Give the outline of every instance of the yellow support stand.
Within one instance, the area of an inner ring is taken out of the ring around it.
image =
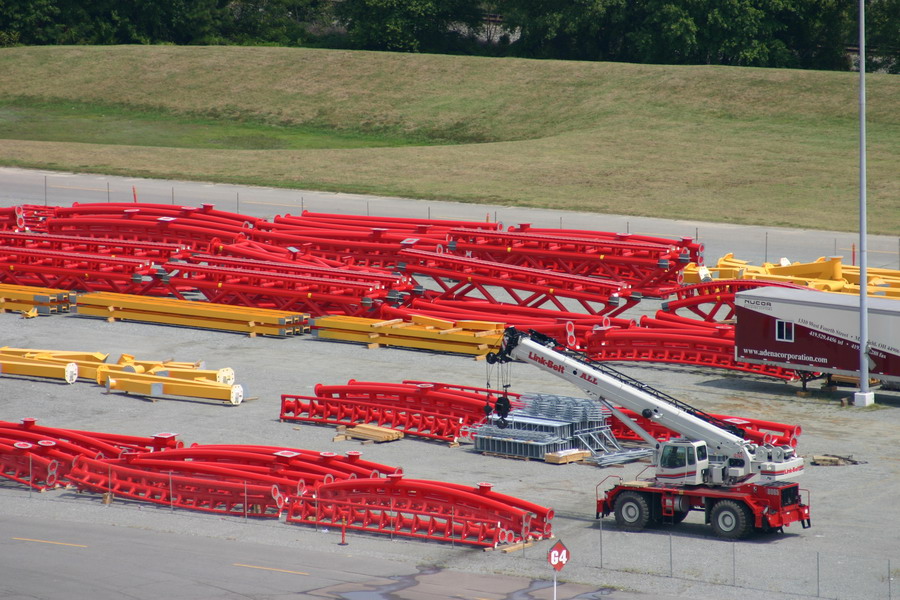
[[[16,375],[64,380],[67,384],[72,384],[78,379],[79,373],[78,365],[73,362],[58,364],[20,356],[0,353],[0,375]]]
[[[224,384],[209,380],[192,380],[176,379],[159,375],[119,372],[108,373],[105,382],[108,391],[116,390],[151,397],[182,396],[223,401],[232,405],[238,405],[244,400],[243,386]]]

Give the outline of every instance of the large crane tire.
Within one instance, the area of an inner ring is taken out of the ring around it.
[[[614,512],[617,525],[622,528],[635,531],[644,529],[650,521],[651,514],[648,501],[645,495],[638,492],[626,491],[619,494],[615,501]]]
[[[711,524],[717,536],[727,539],[740,539],[746,537],[752,530],[752,520],[748,506],[732,500],[720,500],[713,508],[711,514]]]

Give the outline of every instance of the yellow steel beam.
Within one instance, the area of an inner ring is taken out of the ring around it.
[[[175,315],[252,322],[263,324],[288,326],[306,321],[309,314],[252,307],[225,305],[206,302],[102,292],[84,294],[78,298],[78,305],[105,306],[144,312],[171,314]]]
[[[115,390],[138,394],[152,397],[179,396],[200,398],[223,401],[235,405],[241,404],[244,396],[242,386],[237,384],[231,385],[218,383],[213,381],[192,381],[155,375],[119,372],[109,374],[105,382],[108,391]]]
[[[332,316],[315,319],[315,327],[334,330],[351,331],[382,336],[432,339],[438,342],[445,342],[449,341],[477,345],[485,343],[492,343],[494,339],[499,340],[502,333],[501,324],[494,324],[494,330],[466,331],[459,327],[435,329],[430,325],[403,323],[384,325],[385,322],[357,317]]]
[[[233,369],[227,367],[216,370],[200,369],[187,369],[171,368],[165,365],[160,365],[149,370],[148,373],[167,377],[175,379],[200,380],[214,381],[221,384],[232,385],[235,381],[235,375]]]
[[[97,352],[71,351],[67,351],[47,349],[31,349],[2,346],[0,349],[0,353],[9,354],[15,354],[20,356],[37,355],[48,355],[57,358],[66,358],[72,361],[85,360],[103,362],[108,358],[108,354]]]
[[[117,364],[129,364],[142,366],[146,371],[161,366],[182,369],[205,369],[204,361],[188,362],[181,362],[170,360],[153,361],[143,360],[137,360],[133,355],[123,354],[118,359]]]
[[[382,334],[329,329],[316,329],[316,335],[321,338],[399,347],[413,348],[444,352],[474,355],[484,355],[499,344],[499,339],[493,344],[489,341],[481,340],[477,343],[461,343],[436,339],[413,338],[396,335],[380,335]]]
[[[302,328],[298,326],[278,326],[259,323],[252,321],[239,322],[230,320],[220,320],[212,318],[206,318],[157,313],[141,312],[129,310],[120,310],[114,307],[97,307],[80,304],[76,306],[78,314],[90,316],[104,317],[111,320],[126,320],[176,325],[198,328],[220,330],[247,333],[253,335],[266,335],[283,337],[300,333]]]
[[[0,354],[0,375],[19,375],[63,380],[70,384],[74,383],[78,377],[78,365],[73,362],[61,364],[26,358],[21,356]]]

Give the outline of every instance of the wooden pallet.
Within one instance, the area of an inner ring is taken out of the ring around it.
[[[405,436],[402,432],[392,429],[366,424],[361,424],[347,428],[343,434],[353,439],[370,440],[374,442],[385,442],[399,440]]]
[[[591,456],[591,452],[586,450],[570,449],[556,452],[546,453],[544,456],[544,461],[551,464],[566,464],[583,461],[587,458]]]

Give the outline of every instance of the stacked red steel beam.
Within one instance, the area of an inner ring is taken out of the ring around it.
[[[574,230],[538,230],[524,224],[506,231],[491,231],[456,229],[449,233],[448,249],[455,254],[511,265],[529,267],[546,271],[593,277],[624,284],[633,292],[649,297],[664,297],[680,286],[682,269],[690,262],[701,262],[703,246],[689,238],[677,240],[654,237]]]
[[[638,327],[623,328],[614,326],[594,329],[586,338],[585,351],[591,359],[601,361],[643,361],[718,367],[794,381],[800,377],[797,371],[772,365],[747,363],[735,360],[734,323],[734,304],[736,291],[768,285],[768,282],[742,281],[717,281],[678,288],[675,299],[663,302],[662,307],[653,317],[642,316]],[[782,287],[791,284],[774,284]]]
[[[758,444],[767,443],[778,446],[788,445],[795,448],[802,430],[799,425],[791,425],[764,420],[709,413],[708,415],[737,430],[743,438]],[[621,411],[635,422],[652,436],[661,441],[665,441],[681,435],[627,408],[619,407]],[[621,441],[643,441],[639,436],[617,419],[613,418],[611,422],[611,428],[614,436]]]
[[[576,305],[586,314],[614,316],[637,304],[638,299],[632,297],[625,284],[592,277],[562,273],[478,259],[413,249],[400,251],[401,260],[398,269],[416,276],[427,276],[438,286],[439,290],[426,294],[429,299],[454,300],[467,299],[494,304],[534,308],[548,308],[567,311],[567,301]]]
[[[399,383],[350,381],[345,385],[315,385],[313,396],[282,394],[280,417],[281,421],[296,421],[335,425],[371,424],[400,431],[407,435],[448,442],[456,442],[468,428],[484,420],[492,411],[497,400],[504,392],[486,388],[479,388],[435,382],[406,381]],[[506,394],[515,407],[519,394]]]
[[[231,516],[278,518],[287,511],[287,523],[342,526],[355,530],[483,546],[492,546],[551,536],[552,509],[492,491],[489,483],[472,487],[446,482],[403,479],[403,469],[362,459],[360,452],[336,453],[270,446],[244,445],[184,445],[174,433],[161,433],[149,438],[39,426],[35,419],[23,419],[21,423],[0,421],[0,476],[41,491],[65,486],[113,497]]]
[[[199,292],[210,302],[305,312],[315,317],[337,314],[381,319],[410,318],[417,315],[448,319],[499,322],[557,337],[571,348],[585,350],[593,359],[611,361],[637,360],[718,367],[787,379],[798,377],[793,370],[736,362],[733,356],[734,291],[769,282],[717,282],[680,288],[681,270],[688,262],[701,263],[703,246],[689,238],[676,239],[580,230],[537,229],[525,224],[503,231],[500,223],[311,213],[277,216],[272,221],[219,210],[208,204],[197,207],[136,203],[108,203],[58,207],[20,206],[0,212],[0,282],[66,289],[183,297],[186,292]],[[645,296],[673,297],[654,318],[637,323],[619,317]]]

